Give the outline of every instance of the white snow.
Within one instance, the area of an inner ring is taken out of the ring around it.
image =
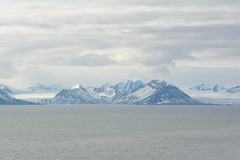
[[[79,84],[74,85],[71,89],[77,89],[81,88],[81,85]]]
[[[133,92],[132,96],[136,96],[138,101],[141,100],[142,100],[148,97],[157,91],[155,90],[157,89],[154,89],[149,86],[145,86],[145,87],[140,89],[134,93]]]
[[[107,96],[105,97],[111,98],[115,96],[116,94],[114,89],[110,87],[108,87],[105,92],[99,94],[99,96]]]
[[[28,101],[37,102],[42,99],[54,98],[57,93],[34,93],[32,94],[22,94],[14,95],[14,98],[19,99],[26,100]]]

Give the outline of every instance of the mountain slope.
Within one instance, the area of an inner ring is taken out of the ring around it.
[[[80,85],[76,85],[70,89],[64,89],[59,92],[55,97],[51,99],[47,99],[41,100],[41,103],[46,104],[92,104],[97,103],[96,99],[89,94],[85,88]]]
[[[15,92],[6,85],[2,84],[0,84],[0,89],[4,92],[11,95],[15,93]]]
[[[17,99],[14,98],[9,95],[4,90],[0,89],[0,105],[31,105],[36,104],[31,102],[30,102]]]
[[[128,99],[128,103],[139,104],[149,104],[153,105],[162,104],[196,104],[200,102],[195,100],[194,100],[189,96],[183,92],[178,88],[164,81],[152,80],[152,81],[146,84],[144,88],[135,93]]]
[[[236,86],[236,87],[229,88],[226,92],[228,93],[235,94],[239,94],[240,92],[240,86]]]
[[[178,88],[164,81],[154,80],[146,84],[140,81],[134,82],[130,80],[126,82],[121,82],[113,86],[109,85],[103,85],[97,88],[85,88],[80,85],[79,84],[75,86],[68,90],[64,89],[57,94],[54,98],[50,99],[45,99],[40,102],[46,104],[147,104],[151,105],[164,104],[201,104],[201,102],[195,100],[183,92]]]

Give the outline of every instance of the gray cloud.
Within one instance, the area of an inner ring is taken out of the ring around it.
[[[10,78],[13,74],[14,76],[15,70],[12,63],[4,61],[0,61],[0,78],[5,79]]]
[[[128,0],[110,1],[106,0],[94,1],[81,0],[59,1],[54,0],[46,1],[33,1],[25,0],[21,2],[14,0],[8,1],[0,2],[0,9],[3,14],[0,15],[0,34],[1,38],[0,45],[0,50],[1,60],[4,61],[3,66],[7,72],[2,77],[10,77],[17,73],[18,68],[35,65],[39,67],[47,66],[70,67],[84,67],[88,68],[103,67],[126,67],[131,68],[135,67],[150,68],[144,72],[157,71],[165,75],[171,73],[170,68],[192,67],[190,62],[194,62],[199,67],[207,66],[201,60],[210,61],[219,67],[224,59],[234,63],[232,66],[238,66],[236,59],[240,59],[239,48],[240,39],[239,38],[240,26],[239,13],[240,4],[237,0],[230,1],[218,0],[214,0],[210,2],[206,0],[196,0],[192,1],[186,0],[181,1],[155,0]],[[56,72],[53,68],[52,73]]]
[[[95,54],[86,54],[88,55],[83,55],[78,57],[71,62],[71,64],[79,66],[101,66],[110,65],[117,64],[114,61],[110,60],[107,56]]]

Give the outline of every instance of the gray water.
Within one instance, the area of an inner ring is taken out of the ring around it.
[[[137,106],[0,106],[0,159],[7,160],[110,160],[194,160],[235,160],[240,158],[240,106]]]

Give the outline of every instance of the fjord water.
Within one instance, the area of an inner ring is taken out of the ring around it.
[[[234,160],[240,158],[240,106],[102,106],[93,105],[87,106],[0,106],[0,159],[13,160],[41,160],[45,159],[56,160],[77,160],[81,159],[98,160],[160,160],[201,160],[205,159],[218,160]]]

